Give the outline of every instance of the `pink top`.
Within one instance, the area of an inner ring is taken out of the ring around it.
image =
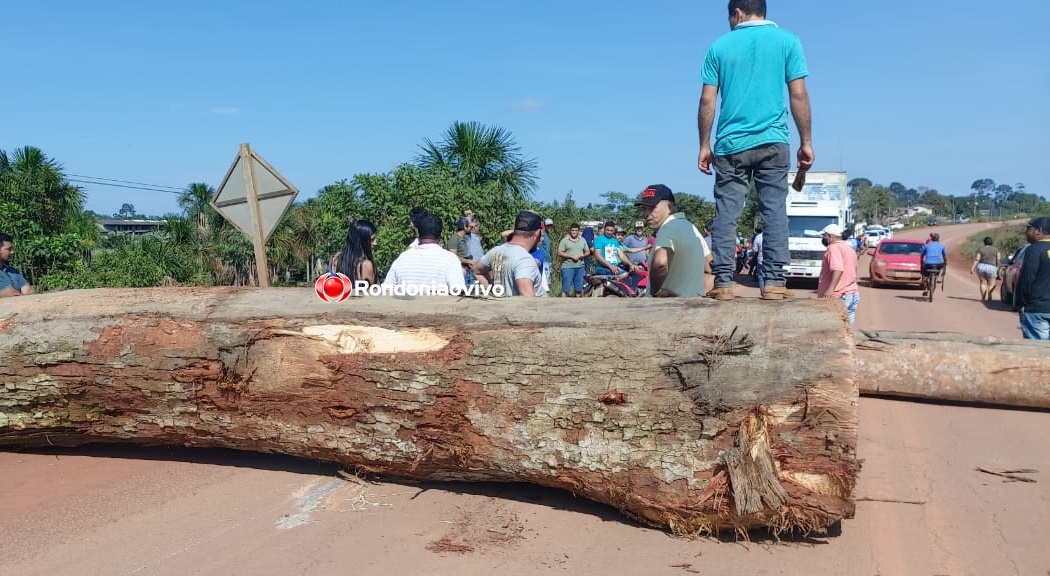
[[[832,242],[825,253],[818,283],[817,296],[824,297],[830,290],[836,298],[846,294],[858,292],[857,277],[857,270],[858,256],[846,241],[839,239]],[[833,271],[842,271],[837,286],[831,289],[830,284]]]

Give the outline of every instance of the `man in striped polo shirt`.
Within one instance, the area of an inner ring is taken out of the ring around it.
[[[459,258],[441,246],[443,228],[441,218],[435,214],[427,213],[418,217],[414,222],[418,232],[419,244],[402,252],[392,264],[388,273],[382,284],[383,289],[392,289],[399,288],[402,293],[410,295],[422,295],[459,293],[465,289],[464,276]]]

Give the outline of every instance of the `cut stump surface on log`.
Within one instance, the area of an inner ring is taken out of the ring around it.
[[[852,338],[837,308],[821,301],[769,302],[653,299],[628,303],[610,299],[353,298],[341,303],[323,303],[307,289],[177,288],[137,290],[97,289],[0,300],[0,449],[108,442],[231,448],[319,459],[393,477],[427,480],[514,481],[560,488],[616,507],[641,522],[685,535],[757,528],[819,532],[854,513],[852,493],[857,473],[857,395]]]

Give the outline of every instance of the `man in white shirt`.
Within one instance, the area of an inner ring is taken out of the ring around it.
[[[427,213],[418,216],[414,222],[418,235],[419,244],[406,250],[393,262],[387,275],[382,284],[383,290],[399,290],[405,295],[459,294],[465,289],[464,277],[459,257],[441,247],[443,228],[440,217],[434,214]]]

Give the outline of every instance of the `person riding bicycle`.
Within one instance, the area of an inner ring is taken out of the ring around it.
[[[940,237],[938,233],[932,233],[921,254],[921,270],[924,278],[929,278],[928,271],[936,271],[941,274],[946,265],[946,248],[940,241]],[[922,295],[928,295],[929,288],[928,285]]]

